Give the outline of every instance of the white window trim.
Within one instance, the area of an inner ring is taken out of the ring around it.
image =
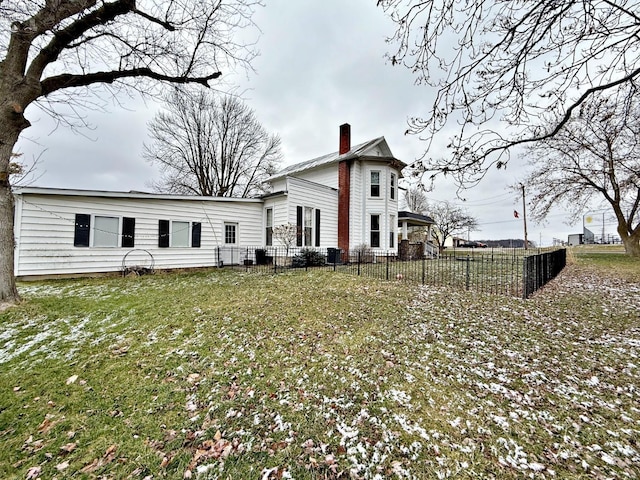
[[[383,174],[382,170],[378,169],[372,169],[374,168],[368,170],[367,194],[368,199],[383,199],[383,190],[382,186],[384,185],[383,178]],[[371,190],[373,185],[372,180],[372,175],[374,172],[378,172],[378,196],[373,196]]]
[[[91,248],[108,248],[106,249],[120,248],[123,224],[123,217],[119,216],[107,215],[91,214],[90,237],[89,244]],[[118,219],[118,231],[116,235],[116,245],[95,245],[95,244],[96,217],[109,218],[114,218]]]
[[[223,239],[224,245],[232,246],[236,246],[239,245],[239,226],[238,222],[224,222],[223,225]],[[235,242],[233,243],[227,243],[226,228],[228,226],[234,226],[235,228]]]
[[[191,248],[192,223],[191,221],[179,220],[170,220],[169,231],[169,248]],[[187,223],[187,245],[174,245],[174,223]]]

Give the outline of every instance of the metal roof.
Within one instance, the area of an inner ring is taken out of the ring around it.
[[[413,226],[421,226],[433,224],[435,223],[433,219],[427,215],[423,215],[416,213],[405,211],[398,211],[398,222],[407,221],[408,225]]]
[[[42,195],[79,196],[105,198],[130,198],[143,199],[166,200],[195,201],[218,202],[260,203],[262,200],[258,198],[220,197],[212,196],[183,195],[179,194],[162,194],[133,191],[126,192],[116,191],[89,190],[77,189],[71,189],[40,187],[16,187],[13,192],[16,196],[25,194]]]
[[[353,146],[349,151],[344,154],[340,155],[337,151],[306,161],[292,165],[278,172],[267,180],[271,180],[287,176],[303,171],[312,169],[345,160],[361,157],[371,148],[383,143],[389,153],[389,156],[378,157],[382,160],[392,161],[396,162],[400,165],[400,169],[404,168],[406,164],[392,156],[384,137],[378,137],[378,138]],[[366,157],[373,160],[376,157]]]

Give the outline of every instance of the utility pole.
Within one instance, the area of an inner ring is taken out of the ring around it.
[[[523,213],[524,235],[524,247],[526,251],[528,248],[527,228],[526,215],[526,205],[525,192],[525,188],[524,184],[520,184],[522,192],[523,208]]]

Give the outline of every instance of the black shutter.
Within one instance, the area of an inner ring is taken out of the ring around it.
[[[164,248],[169,247],[169,220],[159,220],[159,228],[158,247]]]
[[[122,239],[121,244],[122,247],[135,247],[135,218],[123,217]]]
[[[316,209],[315,214],[315,246],[318,247],[320,246],[320,209]]]
[[[199,222],[193,222],[192,224],[191,241],[191,246],[194,248],[199,248],[201,245],[201,223]]]
[[[90,215],[86,214],[75,214],[74,246],[79,247],[89,247],[90,227]]]
[[[297,206],[297,222],[296,220],[297,228],[296,232],[297,234],[296,245],[298,246],[302,246],[303,242],[303,207],[301,206]]]

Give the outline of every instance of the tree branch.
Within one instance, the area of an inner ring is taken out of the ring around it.
[[[209,88],[209,81],[220,77],[222,73],[218,72],[202,77],[174,76],[167,75],[156,72],[148,68],[135,68],[135,69],[115,71],[98,72],[84,75],[64,74],[45,79],[41,83],[42,94],[46,96],[55,91],[60,89],[86,86],[97,83],[112,83],[115,81],[127,78],[144,77],[160,81],[165,81],[180,84],[196,83]]]

